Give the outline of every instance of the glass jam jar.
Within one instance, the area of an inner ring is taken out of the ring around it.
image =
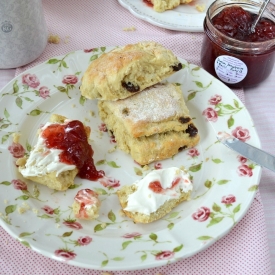
[[[204,35],[201,52],[201,63],[203,68],[211,74],[222,81],[228,86],[234,88],[242,88],[255,86],[267,78],[272,71],[275,59],[275,38],[263,41],[250,42],[238,40],[227,35],[218,30],[213,23],[213,18],[226,8],[231,7],[240,7],[254,16],[258,13],[261,3],[247,0],[236,1],[232,0],[217,0],[211,4],[206,14],[204,22]],[[275,25],[275,5],[269,2],[265,11],[261,17],[271,21],[271,23]]]

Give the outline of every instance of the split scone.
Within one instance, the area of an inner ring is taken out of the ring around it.
[[[182,64],[172,52],[156,42],[140,42],[142,43],[132,44],[117,48],[107,53],[102,54],[99,58],[92,62],[84,74],[80,88],[82,95],[89,99],[114,100],[123,99],[143,90],[148,87],[159,82],[182,68]]]
[[[80,219],[89,220],[93,220],[97,218],[98,218],[101,204],[101,202],[98,197],[98,193],[90,189],[82,189],[77,192],[77,193],[74,199],[73,205],[72,206],[73,212],[76,218]]]
[[[174,208],[182,202],[188,200],[192,191],[193,187],[189,174],[176,167],[169,167],[171,168],[154,170],[146,175],[143,179],[136,181],[132,185],[124,186],[117,191],[118,198],[124,214],[130,218],[136,223],[149,223],[157,220],[163,217],[167,214]]]
[[[185,104],[182,92],[180,88],[174,84],[170,83],[159,83],[131,97],[122,100],[114,101],[98,101],[98,108],[100,117],[107,127],[110,134],[115,136],[118,147],[122,150],[130,154],[135,161],[141,165],[145,165],[158,160],[162,160],[173,156],[183,149],[194,147],[199,141],[199,136],[198,131],[189,115],[189,111]]]
[[[158,12],[164,12],[164,11],[173,9],[177,7],[181,4],[186,4],[191,2],[193,0],[151,0],[150,2],[152,3],[153,7],[154,10]]]
[[[25,178],[47,186],[52,189],[59,190],[67,190],[70,186],[74,184],[74,179],[80,172],[86,160],[92,161],[92,156],[93,152],[91,147],[88,143],[88,138],[90,134],[90,127],[86,127],[79,120],[68,120],[64,117],[59,115],[52,115],[49,122],[46,123],[38,132],[38,141],[30,153],[29,157],[25,157],[18,159],[16,163],[19,167],[19,171],[23,176]],[[77,154],[71,153],[66,149],[70,146],[70,152],[75,152],[73,146],[77,146],[82,145],[77,148]],[[83,153],[79,148],[82,146],[85,150],[85,156],[81,153]],[[78,157],[82,162],[77,161]]]

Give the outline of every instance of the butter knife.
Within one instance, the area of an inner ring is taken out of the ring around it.
[[[231,149],[248,159],[249,159],[257,164],[270,170],[274,172],[275,172],[275,156],[272,155],[260,149],[246,143],[234,137],[226,138],[222,138],[218,136],[217,135],[218,140],[226,146]]]

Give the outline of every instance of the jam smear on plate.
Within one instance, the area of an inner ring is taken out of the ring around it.
[[[63,151],[59,155],[60,162],[76,166],[78,170],[78,174],[80,178],[91,180],[96,180],[103,177],[105,174],[103,170],[97,171],[93,160],[93,150],[91,146],[88,141],[84,126],[81,122],[77,120],[73,120],[65,124],[52,124],[42,131],[42,136],[45,140],[46,147],[50,149],[59,149]]]

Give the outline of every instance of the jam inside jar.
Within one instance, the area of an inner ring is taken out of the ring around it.
[[[255,86],[267,78],[270,74],[273,68],[275,60],[275,16],[271,13],[275,6],[269,2],[265,11],[257,25],[254,33],[251,33],[251,26],[260,8],[260,3],[247,0],[242,0],[240,3],[233,0],[217,0],[212,3],[207,12],[204,22],[204,34],[203,43],[201,51],[201,64],[204,69],[230,87],[235,88],[242,88]]]

